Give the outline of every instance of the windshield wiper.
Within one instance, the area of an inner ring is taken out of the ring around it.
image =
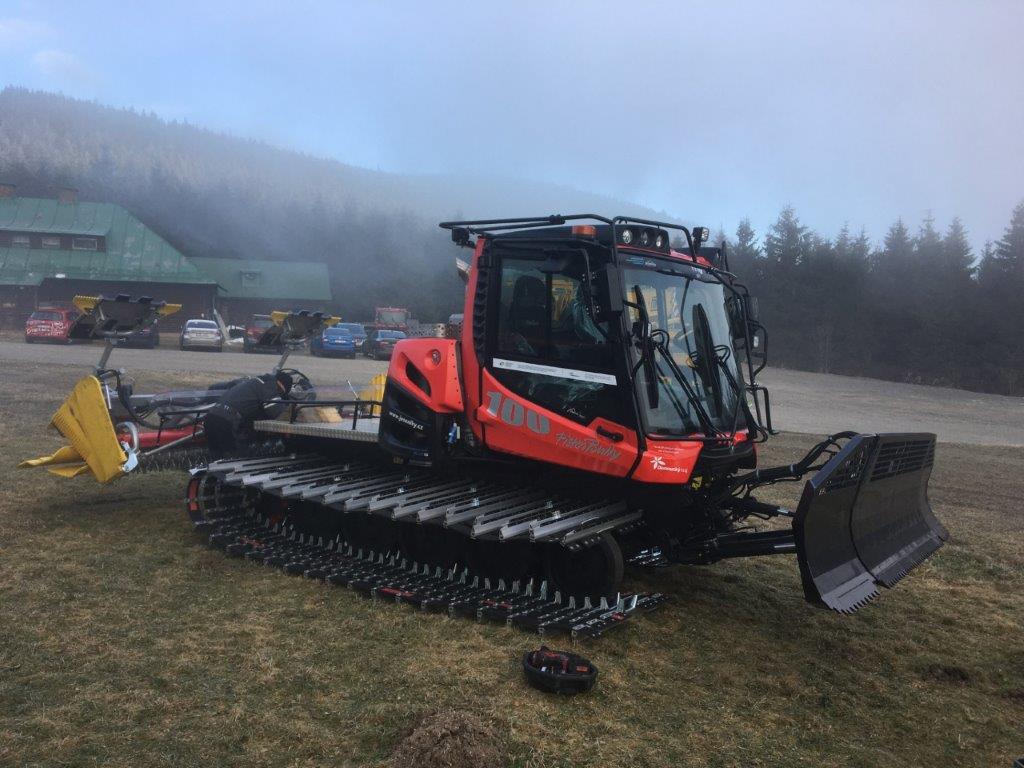
[[[718,347],[716,347],[714,356],[717,364],[722,370],[735,394],[737,402],[734,411],[732,434],[734,437],[737,432],[740,409],[743,408],[750,416],[743,390],[734,376],[727,363],[728,358],[718,355]]]
[[[638,330],[634,325],[633,334],[640,342],[641,357],[633,371],[634,376],[641,365],[645,367],[648,399],[651,408],[657,408],[658,398],[658,385],[663,372],[654,357],[654,351],[659,351],[667,363],[670,371],[683,390],[707,437],[722,437],[721,433],[715,428],[708,413],[668,350],[666,344],[668,334],[662,329],[652,329],[647,306],[639,285],[634,285],[633,291],[636,301],[635,306],[640,317]],[[672,403],[685,424],[689,419],[686,411],[670,386],[665,389],[672,397]]]

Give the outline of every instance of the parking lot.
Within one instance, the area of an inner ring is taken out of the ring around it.
[[[132,373],[150,372],[207,373],[223,378],[266,373],[274,366],[278,358],[275,354],[248,354],[237,351],[212,352],[184,351],[166,343],[155,349],[141,349],[119,348],[112,352],[109,363],[111,367],[122,368]],[[354,359],[313,357],[304,351],[290,355],[287,365],[302,370],[315,382],[325,385],[345,385],[348,380],[357,388],[366,384],[375,374],[387,371],[387,361],[376,361],[360,356]],[[85,369],[95,365],[104,349],[100,343],[70,345],[26,344],[22,341],[2,340],[0,344],[0,359],[9,364],[35,363],[80,366]]]
[[[940,441],[982,445],[1024,445],[1024,398],[981,394],[954,389],[888,382],[879,380],[776,369],[764,372],[762,382],[770,388],[775,429],[819,435],[846,430],[867,432],[898,431],[936,432]],[[167,344],[154,350],[118,349],[113,352],[109,364],[133,372],[207,373],[220,378],[265,373],[275,364],[276,356],[265,354],[183,352]],[[303,351],[289,357],[289,366],[303,370],[318,386],[348,388],[348,381],[358,390],[376,374],[387,371],[387,363],[358,356],[355,360],[312,357]],[[65,346],[26,344],[19,340],[4,340],[0,342],[0,358],[6,366],[38,363],[90,367],[98,361],[102,349],[99,344]]]

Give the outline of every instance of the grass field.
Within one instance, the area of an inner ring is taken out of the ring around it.
[[[1024,449],[940,445],[931,490],[932,504],[953,535],[947,547],[876,604],[846,618],[804,604],[794,557],[755,559],[631,578],[632,585],[669,592],[671,605],[589,645],[583,650],[602,670],[593,694],[566,700],[544,696],[524,686],[517,666],[523,650],[538,644],[536,636],[367,601],[351,592],[298,579],[208,550],[191,530],[181,508],[182,475],[169,473],[132,477],[106,488],[12,469],[17,460],[57,447],[58,437],[42,427],[80,370],[40,364],[5,370],[0,386],[0,719],[0,766],[338,766],[383,763],[416,716],[439,707],[472,711],[499,730],[511,764],[525,766],[1009,766],[1024,750]],[[811,438],[784,434],[761,454],[769,462],[790,461]],[[796,485],[773,490],[772,501],[791,501]]]

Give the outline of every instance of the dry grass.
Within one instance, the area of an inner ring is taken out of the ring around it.
[[[55,365],[5,371],[0,387],[0,456],[5,488],[0,503],[0,765],[149,766],[230,765],[330,766],[381,764],[420,715],[441,709],[471,711],[500,734],[512,765],[886,766],[935,765],[1008,766],[1024,749],[1024,511],[1024,450],[941,445],[932,486],[932,502],[952,533],[950,545],[880,602],[849,618],[815,610],[803,602],[792,557],[727,562],[708,568],[681,568],[639,583],[671,593],[673,604],[583,649],[602,671],[593,694],[568,699],[541,695],[521,683],[517,659],[537,638],[503,628],[414,613],[223,556],[202,546],[181,512],[182,476],[168,473],[130,478],[107,488],[11,469],[17,460],[57,445],[41,426],[79,372]],[[783,435],[765,454],[770,461],[789,460],[809,438]]]

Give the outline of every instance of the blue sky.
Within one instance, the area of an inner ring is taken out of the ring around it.
[[[715,3],[419,2],[284,3],[68,2],[0,0],[0,82],[60,92],[118,106],[131,107],[367,167],[400,172],[470,172],[553,181],[642,203],[684,219],[731,227],[745,214],[762,230],[787,203],[823,234],[833,234],[846,220],[878,237],[897,215],[914,227],[929,210],[943,227],[954,214],[962,216],[976,244],[1000,235],[1014,204],[1024,199],[1024,2],[719,2]]]

